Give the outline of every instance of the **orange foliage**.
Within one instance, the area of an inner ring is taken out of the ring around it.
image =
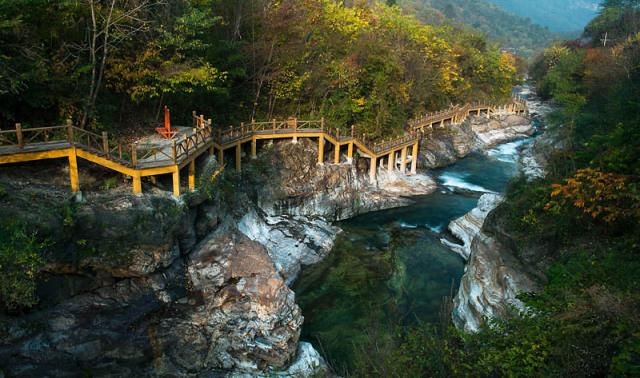
[[[637,192],[633,190],[634,186],[628,176],[618,174],[601,172],[595,169],[588,168],[579,170],[573,177],[566,180],[564,184],[553,184],[551,195],[553,200],[546,204],[545,210],[557,212],[569,205],[582,210],[587,215],[595,219],[600,219],[608,224],[612,224],[618,221],[628,219],[640,219],[640,203]]]

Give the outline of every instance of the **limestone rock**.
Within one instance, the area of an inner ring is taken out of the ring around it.
[[[448,229],[463,242],[462,246],[442,239],[443,243],[467,260],[467,264],[454,303],[452,316],[455,326],[470,332],[476,332],[487,318],[499,317],[503,316],[510,306],[520,309],[524,309],[523,303],[516,297],[520,294],[537,290],[536,282],[513,252],[492,236],[487,233],[487,219],[490,213],[495,210],[502,200],[500,196],[492,194],[485,194],[480,199],[477,207],[462,217],[451,222]]]
[[[519,261],[502,245],[498,241],[483,233],[481,233],[473,239],[470,257],[457,294],[454,300],[453,319],[455,326],[470,332],[476,332],[486,319],[503,316],[510,306],[523,310],[524,306],[517,296],[522,293],[532,292],[536,290],[535,282],[525,273],[525,269]]]
[[[314,264],[320,262],[332,249],[336,235],[340,232],[340,229],[330,224],[324,219],[320,217],[304,216],[292,216],[288,215],[272,216],[266,215],[260,209],[249,211],[240,221],[238,225],[240,231],[250,238],[265,246],[278,271],[282,274],[288,285],[292,284],[299,273],[302,266]]]
[[[450,222],[448,226],[449,231],[461,241],[464,242],[460,245],[452,242],[442,237],[441,242],[452,250],[460,255],[467,261],[471,253],[471,247],[473,239],[480,233],[485,220],[490,211],[496,208],[502,200],[501,196],[494,194],[484,194],[479,198],[477,207],[463,216]]]

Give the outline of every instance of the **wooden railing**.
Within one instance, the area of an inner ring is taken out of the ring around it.
[[[478,102],[462,106],[456,105],[442,111],[427,114],[417,119],[410,121],[404,135],[389,140],[374,142],[371,137],[352,126],[350,132],[345,132],[338,128],[327,127],[325,120],[299,120],[292,117],[285,120],[273,120],[266,122],[251,122],[235,127],[231,126],[214,133],[211,119],[205,120],[203,115],[198,116],[193,111],[193,132],[169,144],[147,143],[122,144],[110,140],[106,131],[99,134],[72,126],[70,122],[63,126],[58,126],[35,128],[24,128],[19,124],[12,130],[0,130],[0,147],[13,147],[22,150],[26,145],[59,142],[85,148],[108,159],[130,167],[137,168],[150,163],[175,165],[191,159],[195,153],[215,142],[222,146],[258,134],[312,133],[319,132],[341,143],[353,141],[362,145],[377,155],[382,155],[398,148],[415,142],[420,139],[419,129],[425,125],[448,121],[464,121],[472,111],[485,110],[489,112],[510,107],[517,111],[526,111],[526,101],[517,96],[511,103],[497,106],[487,102]]]

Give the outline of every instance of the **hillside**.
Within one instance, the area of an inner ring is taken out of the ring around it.
[[[600,2],[599,0],[540,0],[536,1],[526,0],[487,0],[490,2],[501,7],[510,12],[520,16],[530,18],[533,22],[547,27],[554,32],[565,33],[580,33],[587,23],[596,16]]]
[[[399,3],[409,12],[414,13],[425,22],[442,24],[447,23],[464,24],[484,33],[491,39],[498,42],[504,49],[512,49],[520,55],[529,56],[543,48],[559,36],[545,28],[534,23],[529,19],[512,14],[495,5],[483,0],[404,0]]]

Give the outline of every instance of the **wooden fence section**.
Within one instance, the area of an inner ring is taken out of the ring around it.
[[[192,114],[193,121],[192,128],[182,131],[179,138],[171,141],[124,144],[112,140],[106,132],[96,133],[73,126],[70,121],[66,125],[36,128],[24,128],[17,123],[14,130],[0,130],[0,164],[65,157],[69,158],[73,191],[79,190],[76,158],[80,157],[133,178],[134,193],[141,193],[141,177],[169,174],[173,175],[174,195],[180,195],[180,170],[189,165],[189,189],[195,189],[195,159],[206,152],[213,154],[218,150],[218,158],[222,164],[225,150],[235,148],[236,167],[239,171],[243,143],[251,142],[251,157],[256,158],[257,139],[278,139],[319,138],[318,163],[324,163],[325,140],[334,145],[334,163],[340,163],[341,146],[348,146],[347,161],[351,161],[356,148],[364,157],[371,159],[371,177],[375,179],[377,160],[381,158],[387,159],[389,168],[399,165],[404,173],[408,162],[412,163],[411,172],[415,173],[419,144],[424,132],[436,127],[460,123],[471,115],[484,113],[488,115],[501,112],[522,113],[527,112],[526,101],[516,97],[510,104],[494,105],[487,103],[474,103],[461,106],[456,105],[442,111],[427,114],[410,122],[404,134],[393,139],[376,142],[354,126],[346,132],[338,128],[328,127],[324,119],[316,120],[299,120],[292,117],[287,119],[245,123],[214,131],[211,119],[206,120],[203,115]]]

